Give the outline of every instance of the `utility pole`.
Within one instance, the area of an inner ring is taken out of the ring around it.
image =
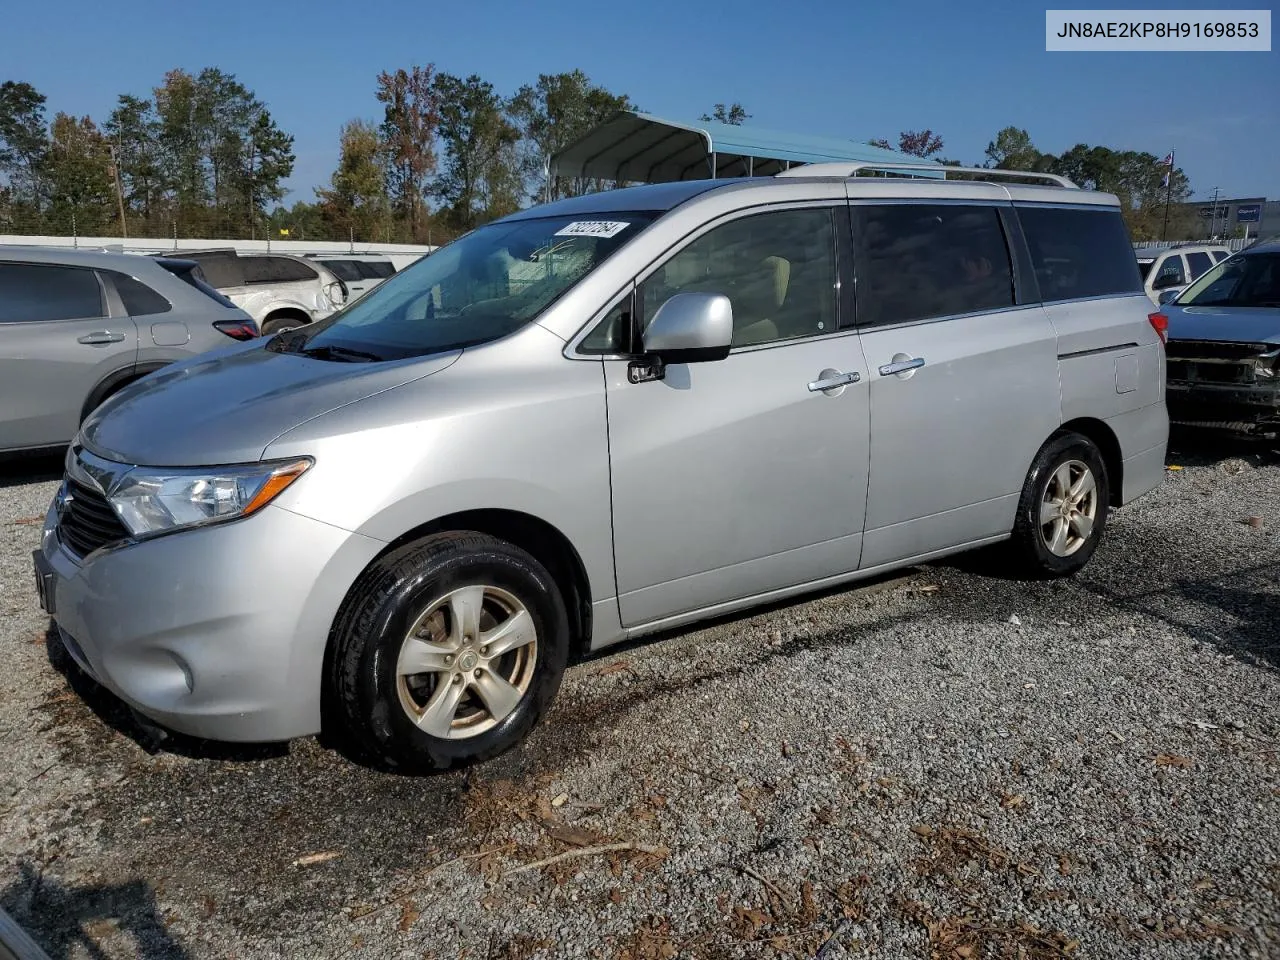
[[[123,239],[127,240],[127,226],[125,218],[125,210],[119,166],[115,144],[109,144],[109,151],[117,197],[121,229]]]
[[[1209,236],[1210,240],[1216,235],[1217,223],[1217,215],[1219,191],[1219,187],[1215,185],[1213,195],[1213,203]]]
[[[1167,229],[1170,209],[1170,205],[1172,182],[1172,175],[1175,169],[1175,153],[1172,149],[1169,154],[1169,160],[1165,177],[1166,195],[1166,200],[1163,225],[1161,238],[1162,242],[1167,241]]]

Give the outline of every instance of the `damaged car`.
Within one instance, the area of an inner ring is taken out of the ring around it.
[[[1271,440],[1280,435],[1280,240],[1272,240],[1252,247],[1217,264],[1173,300],[1168,301],[1151,317],[1154,326],[1167,328],[1167,402],[1172,423],[1186,426],[1212,428]]]

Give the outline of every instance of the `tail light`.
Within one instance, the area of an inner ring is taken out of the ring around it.
[[[1149,322],[1160,338],[1162,343],[1167,343],[1168,333],[1169,319],[1167,315],[1159,312],[1149,314]]]
[[[246,341],[259,337],[259,332],[253,321],[227,320],[214,322],[213,326],[222,333],[238,341]]]

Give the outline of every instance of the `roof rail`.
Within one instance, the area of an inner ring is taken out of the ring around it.
[[[1077,185],[1065,177],[1048,173],[999,169],[952,166],[929,163],[874,161],[876,162],[819,163],[794,166],[775,175],[777,177],[795,177],[818,176],[851,178],[864,170],[876,170],[890,172],[917,170],[942,171],[944,180],[947,172],[983,175],[990,178],[1028,178],[1041,179],[1065,188],[1080,189]]]

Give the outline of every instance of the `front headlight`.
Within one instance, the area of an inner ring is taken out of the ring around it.
[[[152,535],[176,529],[218,522],[252,514],[275,498],[311,466],[311,459],[222,467],[174,469],[140,467],[130,471],[115,484],[108,497],[121,520],[134,536]]]

